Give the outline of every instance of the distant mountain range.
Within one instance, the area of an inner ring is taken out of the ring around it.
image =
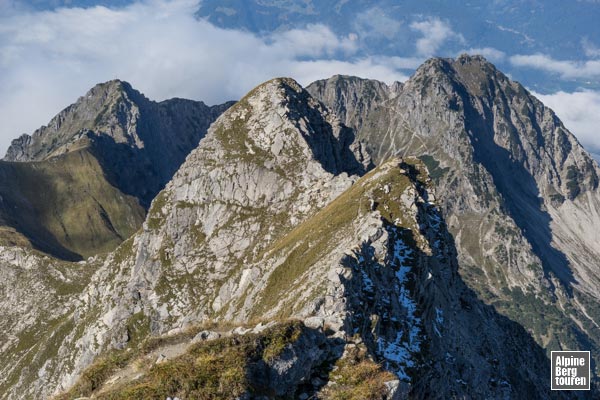
[[[407,82],[391,84],[339,75],[303,87],[288,77],[264,82],[234,104],[209,107],[199,102],[177,99],[155,104],[120,80],[100,84],[30,136],[17,138],[0,164],[3,228],[0,264],[0,398],[211,398],[386,399],[409,398],[584,398],[598,395],[600,259],[600,169],[553,112],[481,56],[428,59]],[[594,359],[592,392],[551,392],[549,351],[562,349],[590,350]]]

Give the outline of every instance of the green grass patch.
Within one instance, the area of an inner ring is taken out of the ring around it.
[[[107,379],[111,377],[117,370],[126,366],[133,358],[137,354],[133,351],[119,350],[114,350],[95,361],[94,364],[87,368],[82,374],[75,385],[67,392],[57,396],[54,400],[67,400],[76,399],[80,397],[87,397],[91,395],[101,387]]]
[[[87,370],[74,388],[57,398],[57,400],[73,399],[77,397],[94,395],[97,399],[125,400],[134,399],[163,399],[176,396],[183,399],[236,399],[245,393],[262,394],[263,388],[256,387],[249,379],[249,369],[261,365],[262,361],[275,359],[286,346],[297,341],[305,328],[300,321],[288,321],[274,326],[259,334],[236,335],[194,344],[182,355],[162,363],[149,366],[141,379],[99,392],[103,384],[117,369],[125,366],[133,359],[128,352],[119,352],[103,358]]]
[[[397,380],[396,376],[390,372],[384,370],[381,365],[377,364],[368,357],[366,349],[362,344],[346,352],[345,357],[337,361],[335,365],[337,367],[329,376],[330,382],[334,382],[324,389],[320,397],[324,400],[382,400],[386,398],[387,390],[385,383],[389,381]]]
[[[441,168],[439,162],[433,156],[429,155],[423,155],[418,158],[424,163],[428,170],[430,178],[437,182],[445,175],[449,172],[450,168],[446,167],[447,168]]]
[[[127,259],[133,255],[133,248],[134,238],[130,236],[130,238],[123,242],[116,250],[113,254],[113,260],[115,264],[120,264]]]
[[[167,204],[167,197],[165,191],[161,191],[152,202],[151,208],[148,213],[147,224],[149,229],[153,230],[157,230],[164,224],[165,218],[162,211],[163,207]]]
[[[0,210],[0,218],[18,234],[12,235],[9,228],[0,233],[0,239],[5,235],[7,243],[11,241],[21,242],[28,241],[37,249],[63,259],[74,260],[112,251],[126,238],[135,232],[141,225],[145,216],[145,211],[136,198],[124,194],[108,182],[102,167],[96,157],[86,148],[61,155],[45,161],[33,162],[0,162],[0,174],[4,177],[0,185],[0,194],[5,205],[4,211]]]
[[[337,242],[338,237],[347,234],[357,216],[370,210],[372,198],[374,206],[389,223],[412,225],[414,223],[405,218],[404,212],[399,204],[399,197],[410,184],[410,179],[401,173],[399,169],[389,165],[385,168],[377,168],[358,180],[354,185],[319,212],[297,227],[267,250],[267,254],[287,254],[285,260],[271,274],[261,298],[255,310],[258,315],[270,309],[279,302],[284,295],[305,272],[328,252]]]

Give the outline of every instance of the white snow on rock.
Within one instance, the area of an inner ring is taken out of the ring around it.
[[[378,350],[387,363],[387,367],[396,373],[399,379],[406,381],[410,381],[410,376],[407,374],[406,369],[415,365],[413,354],[419,352],[421,348],[421,319],[416,316],[417,306],[416,302],[410,297],[410,292],[406,286],[407,276],[411,269],[407,262],[411,258],[412,250],[401,239],[397,239],[394,245],[394,263],[398,268],[396,274],[397,281],[395,284],[398,295],[398,300],[405,310],[406,314],[403,322],[406,324],[406,328],[398,331],[395,337],[391,342],[382,337],[378,338]]]

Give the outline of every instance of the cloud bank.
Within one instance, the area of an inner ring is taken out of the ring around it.
[[[587,57],[594,58],[600,58],[600,48],[593,43],[586,37],[584,37],[581,42],[582,43],[582,47]]]
[[[439,50],[447,41],[454,40],[464,45],[466,42],[463,36],[453,31],[449,23],[438,18],[429,18],[423,21],[410,23],[410,28],[421,33],[423,37],[417,40],[416,45],[417,54],[426,57],[437,55]]]
[[[584,78],[593,79],[600,78],[600,60],[572,61],[568,60],[557,60],[549,56],[542,54],[535,54],[531,55],[515,55],[510,57],[511,64],[518,67],[528,67],[560,75],[561,78],[566,79]]]
[[[116,78],[126,80],[153,99],[160,100],[176,96],[202,100],[208,103],[216,103],[239,98],[257,84],[276,76],[291,76],[303,84],[338,73],[374,78],[388,82],[407,79],[396,66],[402,60],[375,57],[355,58],[357,49],[353,38],[336,36],[330,29],[322,25],[310,25],[303,29],[295,29],[272,36],[260,37],[250,33],[218,28],[203,20],[198,21],[192,16],[197,7],[197,0],[149,0],[118,9],[99,7],[87,8],[66,8],[42,12],[17,11],[2,13],[0,17],[0,119],[4,122],[0,127],[0,153],[4,152],[10,140],[25,132],[30,133],[97,83]],[[2,7],[9,7],[5,1]]]

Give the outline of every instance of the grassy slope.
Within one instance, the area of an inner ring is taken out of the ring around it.
[[[403,213],[397,202],[400,195],[410,184],[410,179],[395,166],[399,162],[395,160],[375,169],[360,179],[350,188],[323,209],[276,242],[267,252],[274,254],[282,253],[287,255],[286,260],[273,271],[261,296],[261,300],[254,311],[259,314],[274,307],[284,296],[288,292],[294,288],[297,282],[311,267],[315,265],[335,247],[339,237],[350,234],[349,230],[354,229],[352,224],[359,215],[370,212],[370,199],[375,200],[375,208],[381,213],[382,217],[392,223],[403,225],[410,225],[410,221],[403,221]],[[295,304],[289,306],[295,309],[282,309],[282,318],[302,305]],[[385,184],[391,188],[389,194],[383,191]]]
[[[93,394],[100,399],[164,399],[170,396],[177,396],[181,398],[216,399],[236,398],[247,391],[254,392],[258,390],[248,378],[248,367],[263,360],[267,362],[281,353],[286,345],[296,341],[304,329],[301,323],[296,321],[289,321],[268,329],[261,334],[236,335],[191,345],[182,355],[159,364],[154,364],[143,357],[154,349],[154,342],[165,340],[170,343],[178,337],[151,338],[128,350],[116,350],[97,361],[85,371],[75,386],[69,391],[58,396],[55,400],[72,399]],[[100,390],[104,385],[107,378],[133,361],[144,376],[136,380]],[[180,339],[184,344],[192,338],[194,334],[184,334]]]
[[[96,158],[85,148],[45,161],[20,163],[0,162],[0,225],[3,225],[0,236],[1,243],[26,243],[25,238],[38,249],[66,259],[76,259],[112,250],[123,240],[135,232],[142,222],[145,212],[134,197],[125,195],[108,183]]]
[[[72,389],[56,397],[55,400],[69,400],[84,396],[107,400],[150,399],[164,399],[168,396],[195,399],[233,399],[245,394],[267,395],[271,398],[277,398],[266,388],[258,386],[252,380],[250,371],[264,368],[280,356],[286,347],[294,344],[307,330],[300,321],[282,321],[258,334],[233,335],[192,344],[190,340],[198,330],[192,330],[179,336],[169,336],[147,339],[131,350],[116,350],[97,361],[87,369]],[[313,371],[316,375],[329,374],[328,381],[334,381],[335,385],[327,386],[317,395],[320,400],[376,400],[385,398],[386,388],[385,383],[396,378],[370,359],[364,348],[361,344],[350,351],[346,356],[338,360],[333,359]],[[160,353],[163,345],[178,343],[188,346],[183,354],[158,364],[153,362],[156,349]],[[128,366],[133,366],[138,377],[128,381],[108,382],[109,378]]]

